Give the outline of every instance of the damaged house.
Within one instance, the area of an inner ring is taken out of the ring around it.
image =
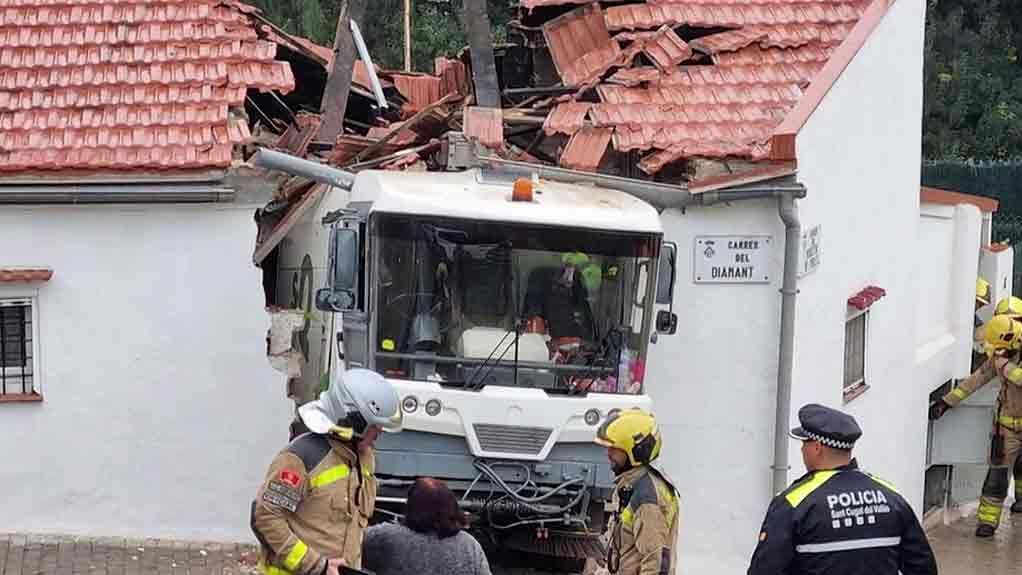
[[[655,341],[645,367],[645,392],[653,398],[666,444],[660,462],[681,491],[683,519],[678,550],[682,572],[738,572],[746,569],[769,498],[803,471],[798,450],[784,435],[799,406],[813,401],[839,407],[855,415],[867,433],[856,449],[863,466],[894,483],[918,511],[923,509],[924,480],[928,464],[926,407],[931,391],[967,374],[971,347],[974,282],[981,266],[1002,295],[1010,292],[1010,272],[989,245],[989,207],[974,198],[919,189],[925,3],[920,0],[650,0],[644,1],[520,0],[520,17],[508,25],[508,43],[494,48],[501,108],[477,107],[472,82],[437,92],[415,114],[355,126],[328,150],[311,149],[304,155],[350,169],[444,169],[444,132],[459,132],[501,158],[674,184],[675,195],[657,198],[666,240],[676,244],[677,284],[664,306],[678,315],[678,333]],[[278,202],[263,211],[257,260],[275,281],[278,304],[298,278],[307,276],[313,290],[325,282],[326,232],[319,223],[326,212],[345,206],[345,193],[298,179],[278,190]],[[336,363],[329,356],[339,328],[312,311],[309,362],[297,378],[307,395]],[[462,78],[474,78],[467,50],[456,58],[438,60],[437,74],[457,66]],[[477,440],[469,416],[457,415],[468,444]]]

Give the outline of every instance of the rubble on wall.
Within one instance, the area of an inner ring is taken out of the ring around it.
[[[306,322],[305,311],[298,309],[290,309],[270,308],[269,312],[271,323],[267,336],[267,357],[272,367],[279,372],[284,374],[290,379],[298,378],[302,374],[301,367],[304,362],[303,354],[294,344],[294,335],[304,328]]]

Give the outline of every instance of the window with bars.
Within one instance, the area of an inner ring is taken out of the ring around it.
[[[846,319],[845,334],[843,396],[846,403],[857,397],[867,389],[866,374],[867,346],[868,310]]]
[[[32,301],[28,299],[0,299],[0,397],[18,395],[31,395],[37,392],[34,369],[35,347]]]

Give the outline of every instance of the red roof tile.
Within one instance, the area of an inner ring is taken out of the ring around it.
[[[255,9],[233,0],[118,0],[102,3],[91,0],[8,0],[0,10],[0,173],[27,170],[63,170],[204,169],[230,166],[233,144],[249,137],[246,123],[229,119],[229,108],[243,105],[247,89],[289,91],[295,82],[287,63],[274,61],[276,45],[258,39],[255,24],[248,15]]]
[[[560,157],[560,164],[565,167],[578,170],[595,171],[603,157],[612,136],[612,130],[605,128],[597,128],[585,127],[571,137]]]
[[[477,106],[469,106],[464,109],[464,133],[468,138],[476,140],[488,148],[495,149],[502,147],[503,143],[503,111],[499,108],[489,108]]]
[[[690,46],[694,49],[707,54],[715,54],[721,52],[731,52],[746,47],[753,43],[768,38],[765,29],[753,27],[727,31],[698,38],[690,42]]]
[[[544,123],[543,128],[545,134],[550,135],[561,133],[572,135],[583,127],[584,121],[586,116],[593,104],[585,102],[566,102],[558,105],[553,109],[547,117]]]
[[[778,64],[769,66],[733,65],[701,66],[681,66],[674,74],[666,75],[651,67],[644,67],[618,70],[608,81],[633,87],[643,83],[665,86],[705,85],[709,86],[718,85],[786,84],[799,86],[809,82],[822,66],[824,62],[809,62],[811,63]]]
[[[668,163],[687,157],[736,157],[762,159],[770,155],[773,136],[804,97],[839,45],[853,34],[853,27],[888,0],[648,0],[610,6],[604,10],[604,26],[594,25],[564,37],[559,45],[547,41],[563,78],[563,67],[584,67],[586,52],[601,52],[589,45],[605,46],[604,29],[616,32],[612,42],[628,43],[628,49],[650,46],[646,51],[655,67],[619,68],[604,82],[591,73],[587,83],[594,85],[601,101],[586,112],[594,128],[613,129],[613,146],[619,150],[651,150],[639,166],[653,174]],[[675,35],[672,29],[681,25],[688,29],[711,28],[730,29],[693,39],[682,51],[692,48],[710,56],[712,64],[687,65],[688,56],[659,58],[654,38],[664,41]],[[569,5],[571,0],[521,0],[522,6]],[[560,116],[568,111],[559,109],[550,115],[548,132],[567,120]],[[581,8],[560,19],[579,19]],[[595,29],[601,42],[586,42]],[[621,57],[611,66],[621,66]]]
[[[441,77],[413,74],[393,74],[393,82],[399,93],[408,100],[410,107],[414,112],[440,100],[443,96],[441,88]]]
[[[469,85],[466,65],[459,60],[442,57],[437,57],[434,62],[435,74],[441,78],[441,94],[446,95],[452,93],[458,93],[464,95],[469,93]]]
[[[608,69],[621,55],[620,46],[611,37],[605,24],[603,13],[598,4],[594,3],[560,16],[543,25],[543,34],[557,70],[566,86],[575,86],[586,82],[598,76]]]
[[[689,59],[693,53],[692,49],[668,26],[662,26],[656,34],[645,42],[643,50],[658,69],[666,73],[670,73],[682,62]]]
[[[530,11],[537,7],[547,6],[580,5],[592,3],[592,0],[520,0],[520,6]]]
[[[719,53],[714,55],[714,60],[717,64],[730,65],[760,65],[815,63],[821,66],[828,61],[833,51],[833,47],[814,43],[809,45],[801,46],[795,49],[770,48],[766,49],[756,46],[752,46],[732,52]]]
[[[612,30],[639,29],[654,29],[664,25],[674,26],[685,25],[696,27],[737,27],[755,25],[803,24],[807,23],[828,24],[856,22],[869,2],[865,0],[839,0],[827,2],[794,2],[783,0],[774,0],[770,2],[746,3],[740,4],[724,2],[702,4],[694,3],[661,3],[633,4],[609,7],[606,11],[606,26]]]
[[[0,283],[15,283],[40,282],[49,281],[54,273],[49,269],[0,269]]]
[[[793,104],[802,94],[797,85],[791,84],[772,84],[680,85],[661,85],[643,89],[605,84],[596,88],[602,102],[614,104],[724,104]]]

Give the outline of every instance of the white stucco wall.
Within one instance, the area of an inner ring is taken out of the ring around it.
[[[801,181],[810,195],[798,203],[804,229],[822,225],[822,264],[799,282],[791,422],[800,406],[813,401],[849,410],[867,432],[857,451],[863,465],[896,483],[914,505],[921,503],[926,429],[926,383],[915,379],[917,289],[917,243],[922,87],[923,1],[898,0],[808,122],[796,141]],[[652,348],[647,380],[666,442],[661,464],[677,483],[682,497],[682,527],[679,536],[679,568],[684,574],[745,572],[771,495],[771,480],[784,231],[774,200],[664,213],[667,239],[679,243],[678,278],[673,307],[679,318],[678,334],[662,337]],[[774,237],[772,282],[767,285],[705,286],[692,283],[693,237],[702,234],[770,234]],[[871,284],[885,288],[889,295],[875,305],[870,324],[868,374],[871,389],[845,407],[842,403],[844,336],[848,297]],[[797,443],[790,446],[791,481],[804,472]]]
[[[916,251],[919,211],[924,4],[923,0],[900,0],[895,3],[802,129],[796,141],[800,181],[807,186],[809,196],[799,203],[804,227],[822,225],[823,257],[820,270],[800,281],[796,325],[797,336],[792,408],[814,401],[842,408],[842,378],[847,298],[870,284],[884,288],[888,295],[872,307],[868,327],[866,379],[870,390],[843,407],[857,418],[865,433],[856,450],[861,465],[893,482],[917,510],[921,507],[925,461],[927,392],[937,385],[919,379],[915,370],[915,335],[918,293],[931,287],[920,280],[923,262]],[[802,470],[799,450],[793,448],[790,459],[793,472]]]
[[[249,539],[248,506],[272,456],[286,443],[291,411],[281,376],[270,368],[264,353],[268,317],[265,313],[260,271],[250,263],[255,234],[252,206],[180,206],[4,207],[0,212],[0,267],[43,266],[54,269],[52,281],[30,285],[0,284],[0,295],[34,295],[38,300],[43,403],[0,405],[0,533],[10,531],[231,540]]]

